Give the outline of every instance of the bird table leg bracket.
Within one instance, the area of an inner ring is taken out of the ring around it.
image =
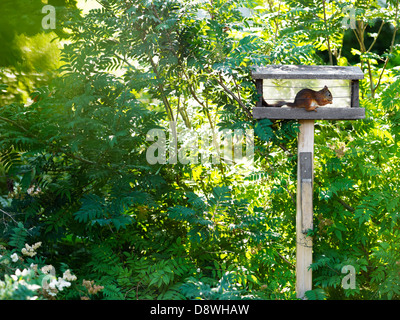
[[[313,157],[312,152],[301,152],[299,162],[300,160],[300,178],[301,186],[300,190],[301,194],[301,215],[302,231],[304,235],[311,229],[313,229],[313,167],[312,163]]]

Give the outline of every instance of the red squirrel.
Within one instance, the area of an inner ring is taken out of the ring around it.
[[[293,103],[283,101],[279,101],[275,104],[268,104],[263,98],[263,105],[267,107],[282,107],[284,104],[290,107],[303,108],[308,111],[315,111],[317,112],[316,108],[328,104],[332,104],[333,97],[327,86],[324,86],[324,88],[318,91],[315,91],[311,89],[303,89],[298,92]]]

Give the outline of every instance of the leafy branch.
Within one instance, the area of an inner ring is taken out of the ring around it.
[[[241,101],[240,96],[235,95],[224,83],[221,73],[220,75],[216,77],[216,80],[220,86],[224,89],[224,91],[232,97],[239,105],[245,113],[248,119],[252,119],[252,115],[250,111],[247,107],[247,106],[243,104],[242,99]]]
[[[37,142],[43,145],[47,145],[47,142],[46,142],[39,137],[35,135],[29,130],[15,121],[4,117],[0,116],[0,120],[7,122],[18,128],[30,137],[36,139]],[[61,152],[72,158],[84,163],[94,165],[96,165],[96,162],[91,161],[75,154],[71,152],[67,151],[67,149],[63,147],[59,146],[55,146],[55,151],[57,152]]]

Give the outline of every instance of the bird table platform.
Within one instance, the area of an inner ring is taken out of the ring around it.
[[[305,299],[307,291],[312,290],[312,273],[310,267],[312,260],[312,250],[313,242],[309,232],[313,227],[314,133],[314,120],[353,120],[365,118],[365,109],[359,107],[359,82],[364,76],[361,70],[357,67],[323,66],[272,65],[263,67],[256,67],[251,76],[255,79],[258,93],[260,98],[253,110],[253,119],[297,119],[300,124],[298,140],[297,189],[296,214],[296,290],[298,298]]]
[[[256,82],[257,91],[260,98],[253,110],[253,115],[254,119],[294,119],[335,120],[353,120],[365,118],[365,109],[359,107],[359,80],[364,78],[363,72],[357,67],[331,66],[308,66],[286,65],[269,65],[271,66],[257,67],[252,73],[252,77]],[[297,102],[301,101],[301,91],[305,89],[312,90],[317,92],[322,90],[326,86],[332,96],[331,102],[318,106],[314,111],[308,111],[303,107],[289,107],[294,104],[297,96]]]

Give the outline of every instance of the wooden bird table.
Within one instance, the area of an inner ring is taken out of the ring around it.
[[[300,130],[298,137],[297,193],[296,214],[296,293],[298,298],[305,299],[305,291],[312,290],[312,273],[310,267],[312,260],[312,238],[306,234],[313,228],[313,205],[314,127],[315,120],[353,120],[365,118],[365,109],[359,107],[359,80],[364,78],[362,71],[357,67],[325,66],[270,65],[262,67],[256,67],[252,73],[252,77],[256,82],[257,91],[260,98],[253,110],[253,119],[286,119],[299,120]],[[279,107],[263,107],[263,99],[267,104],[272,105],[279,101],[293,102],[296,93],[305,88],[312,89],[316,91],[321,89],[326,85],[329,89],[333,97],[333,103],[316,108],[317,111],[307,111],[303,108]]]

